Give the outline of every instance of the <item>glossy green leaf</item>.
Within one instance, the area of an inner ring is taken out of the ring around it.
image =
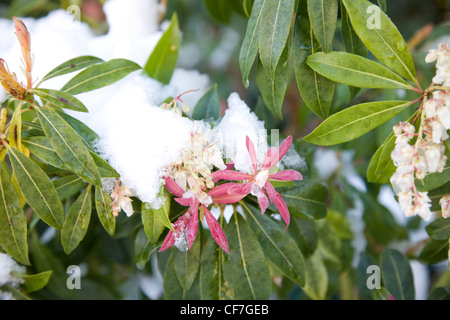
[[[304,218],[304,217],[312,219],[319,219],[325,217],[327,210],[326,201],[328,192],[327,187],[320,183],[312,180],[306,180],[304,181],[296,182],[296,187],[280,188],[276,191],[280,193],[289,209],[290,214]]]
[[[143,202],[141,206],[141,214],[143,226],[150,244],[156,243],[163,232],[166,226],[156,217],[156,211],[151,208],[150,204]]]
[[[222,262],[226,253],[217,245],[212,237],[208,237],[205,247],[202,251],[200,266],[200,292],[202,300],[217,300],[226,298],[225,290],[226,290],[224,279]]]
[[[95,205],[98,217],[103,227],[110,236],[114,235],[116,226],[116,219],[112,213],[112,199],[110,195],[106,193],[99,187],[95,187]]]
[[[368,52],[368,49],[357,35],[350,21],[347,11],[345,7],[340,0],[341,6],[340,5],[341,13],[341,33],[345,48],[346,52],[354,54],[361,56],[366,57]]]
[[[169,83],[176,65],[178,57],[178,52],[180,44],[180,33],[177,15],[175,12],[171,17],[170,25],[161,37],[151,54],[143,70],[151,77],[165,84]]]
[[[391,158],[391,154],[395,147],[395,136],[391,132],[382,145],[377,149],[375,153],[372,157],[369,164],[367,172],[367,178],[369,182],[378,183],[388,183],[392,174],[397,170]]]
[[[290,32],[294,10],[295,0],[265,0],[262,6],[261,17],[261,23],[259,26],[259,52],[261,61],[270,79],[276,80],[275,71],[279,63],[280,58],[287,44],[287,40]]]
[[[60,91],[63,91],[69,94],[74,95],[98,89],[112,84],[123,78],[132,72],[140,69],[141,67],[132,61],[124,59],[112,59],[112,60],[89,66],[88,68],[82,71],[66,83]]]
[[[256,81],[265,104],[272,114],[276,116],[280,119],[283,119],[282,110],[283,103],[289,79],[288,58],[288,49],[287,46],[279,60],[279,65],[277,65],[273,78],[271,77],[262,64],[258,64]]]
[[[45,271],[40,273],[29,275],[20,275],[20,276],[24,281],[23,285],[22,283],[23,289],[27,292],[34,292],[40,290],[46,286],[49,281],[53,271]]]
[[[434,239],[439,240],[446,240],[450,238],[450,219],[442,217],[439,217],[439,218],[435,220],[426,226],[426,230],[429,235]]]
[[[19,198],[6,168],[0,163],[0,245],[6,252],[9,255],[18,261],[23,264],[29,265],[27,235],[27,223]]]
[[[407,101],[379,101],[377,102],[372,102],[359,104],[345,109],[339,112],[334,114],[325,120],[311,133],[304,139],[311,143],[319,145],[328,146],[353,140],[365,134],[388,120],[412,104]]]
[[[41,81],[42,82],[49,79],[66,74],[77,71],[95,64],[103,62],[103,60],[99,58],[92,56],[80,56],[69,60],[61,64],[52,70],[43,77]]]
[[[293,281],[301,285],[305,285],[305,268],[303,256],[288,232],[285,232],[285,227],[271,219],[266,215],[262,215],[259,209],[255,208],[249,204],[241,203],[250,226],[252,230],[255,234],[266,258],[287,277]]]
[[[271,279],[269,270],[265,263],[264,254],[257,240],[248,223],[238,214],[234,214],[228,225],[225,228],[225,233],[228,240],[230,255],[226,255],[222,264],[225,282],[228,284],[227,291],[227,296],[233,299],[245,300],[252,299],[268,299],[271,292]]]
[[[414,281],[412,271],[408,259],[403,254],[396,250],[388,248],[384,250],[381,256],[381,270],[384,286],[396,300],[413,300],[415,297]]]
[[[200,235],[197,236],[190,249],[186,251],[181,251],[176,248],[172,249],[174,257],[174,270],[180,284],[185,290],[189,290],[192,286],[197,277],[199,269],[199,265],[201,249],[201,244]]]
[[[312,28],[316,38],[320,44],[324,51],[330,51],[332,48],[332,44],[336,28],[338,12],[338,4],[337,0],[308,0],[307,2],[309,18]]]
[[[158,209],[153,208],[147,203],[143,203],[143,210],[145,210],[142,220],[144,224],[144,228],[146,231],[149,239],[153,239],[152,233],[155,227],[158,228],[156,223],[155,218],[166,227],[170,229],[170,230],[174,230],[169,218],[170,210],[170,193],[162,185],[158,197],[162,200],[162,204]]]
[[[366,0],[342,0],[346,8],[353,27],[355,31],[366,46],[372,53],[376,57],[387,66],[405,78],[414,82],[417,82],[414,63],[406,42],[396,27],[385,13],[377,6]]]
[[[38,116],[45,133],[53,148],[58,155],[67,167],[91,184],[97,185],[101,185],[100,176],[96,165],[90,153],[86,148],[77,132],[56,112],[43,108],[39,108],[37,111]]]
[[[450,181],[450,167],[448,164],[443,170],[442,172],[436,172],[427,174],[423,180],[416,179],[415,184],[418,190],[421,191],[429,191],[440,187]]]
[[[66,176],[59,177],[51,181],[53,184],[58,194],[60,200],[64,200],[77,194],[81,190],[87,186],[87,183],[83,179],[76,175],[68,175]]]
[[[164,271],[163,278],[164,299],[169,300],[196,300],[200,299],[198,284],[198,276],[196,280],[193,285],[189,290],[185,290],[181,285],[175,272],[174,264],[175,260],[173,255],[171,254],[168,260]]]
[[[305,260],[305,268],[306,272],[305,279],[306,280],[305,284],[302,288],[309,297],[314,300],[321,300],[325,299],[327,291],[328,285],[328,276],[327,271],[322,258],[318,249],[316,252]]]
[[[411,85],[396,74],[382,65],[363,57],[357,55],[344,52],[333,52],[325,53],[319,52],[312,55],[307,58],[307,64],[315,71],[333,81],[342,83],[356,87],[366,88],[405,89],[411,88]]]
[[[73,204],[67,214],[61,233],[61,241],[65,253],[70,254],[79,244],[85,236],[89,225],[92,210],[91,191],[91,185],[89,185],[81,194]]]
[[[298,87],[303,100],[311,111],[323,119],[328,117],[334,94],[334,82],[322,76],[313,70],[307,65],[306,60],[308,56],[320,50],[320,46],[315,38],[311,27],[309,21],[306,4],[306,0],[301,0],[298,7],[295,22],[293,38],[293,50],[294,72]]]
[[[18,185],[28,204],[32,207],[35,212],[44,222],[57,229],[62,228],[64,217],[63,209],[57,193],[52,183],[48,177],[37,164],[15,149],[8,146],[8,154],[11,161],[14,174],[17,180]]]
[[[242,81],[245,87],[248,87],[248,78],[256,57],[258,53],[259,49],[259,31],[261,22],[262,10],[264,0],[255,0],[255,1],[251,10],[251,14],[247,24],[247,28],[241,47],[239,55],[239,64],[242,75]]]
[[[192,119],[197,120],[217,120],[220,116],[220,102],[218,93],[217,88],[217,84],[216,84],[211,88],[200,98],[195,107],[193,111]]]
[[[83,103],[71,95],[65,92],[56,90],[48,89],[41,89],[36,88],[29,91],[34,94],[43,99],[45,103],[47,103],[51,106],[57,108],[63,108],[81,112],[88,112],[88,110]]]

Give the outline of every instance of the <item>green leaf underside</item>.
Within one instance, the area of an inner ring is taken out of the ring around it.
[[[142,68],[134,62],[124,59],[112,59],[112,60],[96,64],[89,67],[78,74],[65,84],[61,90],[69,94],[74,95],[98,89],[112,84],[123,78],[132,72]]]
[[[355,31],[366,46],[372,53],[376,57],[387,66],[405,78],[414,82],[417,82],[414,63],[411,55],[408,49],[407,44],[396,27],[385,13],[374,4],[366,0],[342,0],[346,8],[352,24]],[[379,25],[376,24],[378,19]]]
[[[342,83],[356,87],[367,88],[405,89],[412,88],[408,83],[396,74],[380,64],[360,56],[343,52],[337,52],[323,53],[319,52],[308,57],[307,62],[310,67],[322,75],[333,81]]]
[[[73,72],[77,71],[95,64],[103,62],[103,60],[99,58],[92,56],[82,56],[69,60],[61,64],[49,72],[42,80],[43,81],[59,76]]]
[[[375,128],[388,120],[410,105],[409,101],[379,101],[360,104],[350,107],[331,116],[322,122],[312,133],[305,137],[306,141],[319,145],[327,146],[350,141],[359,137]]]
[[[20,199],[14,187],[6,168],[0,164],[0,246],[12,257],[23,264],[29,265],[27,235],[27,225],[26,218],[20,203]]]
[[[169,83],[176,65],[178,57],[178,51],[180,44],[180,33],[177,15],[175,12],[171,19],[170,25],[161,37],[151,54],[143,70],[151,77],[165,84]]]
[[[92,207],[91,194],[91,185],[89,185],[81,194],[73,204],[68,212],[62,229],[61,236],[61,242],[66,253],[66,254],[70,254],[79,244],[84,237],[87,231],[89,225]]]

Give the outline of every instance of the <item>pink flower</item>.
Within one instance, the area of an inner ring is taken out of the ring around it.
[[[165,239],[159,251],[163,251],[174,245],[176,242],[185,237],[189,249],[190,249],[196,237],[198,229],[198,214],[200,203],[196,197],[194,196],[188,198],[184,198],[185,191],[170,177],[165,177],[165,188],[171,193],[176,196],[175,201],[184,206],[189,206],[188,211],[181,216],[173,225],[174,231],[170,230]],[[218,222],[204,204],[201,204],[207,224],[216,243],[225,251],[229,254],[229,250],[227,240],[223,231]]]
[[[214,203],[234,203],[239,201],[250,193],[256,196],[263,215],[270,203],[274,203],[288,227],[290,220],[290,215],[286,204],[281,196],[272,185],[269,179],[284,181],[299,180],[303,179],[302,175],[298,172],[294,170],[287,170],[281,171],[271,174],[269,173],[270,169],[277,165],[289,149],[292,143],[291,135],[282,142],[279,149],[272,147],[268,150],[260,170],[258,171],[257,159],[255,149],[253,144],[247,135],[246,140],[246,144],[254,171],[253,175],[228,169],[216,171],[212,175],[214,181],[223,180],[248,181],[244,183],[226,183],[218,186],[209,191],[207,195],[211,196]]]

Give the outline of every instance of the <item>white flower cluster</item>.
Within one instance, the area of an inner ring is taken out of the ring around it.
[[[450,83],[450,50],[444,42],[436,49],[431,50],[425,59],[427,63],[436,61],[436,75],[433,79],[434,83],[441,86],[433,87],[434,91],[424,96],[425,100],[422,107],[422,113],[420,125],[416,134],[414,126],[407,122],[402,122],[393,127],[396,138],[395,148],[391,155],[393,161],[397,169],[391,179],[392,186],[404,213],[408,217],[418,215],[427,221],[431,218],[431,202],[427,192],[421,192],[416,189],[414,179],[423,180],[428,173],[442,172],[447,160],[445,153],[446,148],[443,142],[449,137],[447,131],[450,127],[450,91],[447,87]],[[448,218],[450,197],[441,198],[442,215]],[[418,137],[413,145],[409,143],[414,137]]]

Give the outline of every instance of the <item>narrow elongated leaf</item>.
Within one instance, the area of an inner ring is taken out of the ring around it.
[[[259,29],[259,51],[261,61],[269,76],[273,80],[275,80],[275,71],[282,53],[286,46],[292,22],[292,18],[294,13],[294,9],[295,0],[265,0],[262,7],[261,18],[262,22]]]
[[[312,255],[315,251],[317,247],[318,243],[318,237],[316,229],[315,224],[312,220],[296,217],[293,219],[291,219],[291,223],[289,226],[288,231],[296,243],[302,254],[306,258]]]
[[[310,22],[315,35],[317,39],[324,51],[330,51],[332,48],[332,43],[334,36],[337,22],[338,8],[338,2],[335,0],[308,0],[307,3]]]
[[[303,100],[306,104],[308,108],[320,117],[324,119],[328,117],[330,107],[333,99],[334,91],[334,82],[322,76],[313,70],[307,65],[306,60],[308,56],[320,50],[320,46],[315,39],[309,20],[306,3],[306,0],[301,0],[298,7],[295,21],[293,39],[293,51],[294,71],[298,87]]]
[[[119,178],[120,176],[117,172],[107,161],[102,158],[97,154],[95,152],[89,151],[90,154],[94,162],[97,167],[99,174],[101,178]]]
[[[319,52],[307,57],[307,63],[312,69],[331,80],[356,87],[367,88],[405,89],[410,89],[412,86],[396,74],[380,64],[360,56],[344,52],[333,52],[325,53]]]
[[[26,292],[32,292],[37,291],[41,289],[46,286],[49,281],[53,271],[45,271],[40,273],[29,275],[20,275],[20,277],[24,280],[23,287]]]
[[[387,183],[394,172],[395,172],[396,168],[391,158],[391,154],[395,147],[395,137],[392,132],[386,139],[382,145],[377,149],[375,153],[372,157],[369,164],[367,174],[367,178],[369,182],[378,183]]]
[[[76,175],[68,175],[66,176],[60,177],[52,181],[55,188],[61,201],[77,194],[81,190],[87,186],[87,183],[83,179]]]
[[[257,83],[261,93],[264,103],[271,112],[274,115],[281,119],[283,118],[282,111],[283,102],[286,91],[289,78],[288,61],[288,50],[287,46],[279,61],[279,64],[276,68],[274,76],[272,78],[260,62],[258,66],[257,73]]]
[[[96,151],[93,147],[94,144],[97,140],[99,138],[97,134],[91,129],[82,122],[76,118],[72,117],[66,113],[62,112],[56,112],[76,131],[81,138],[83,142],[83,143],[89,151],[94,152]]]
[[[445,240],[450,238],[450,219],[441,217],[432,222],[428,225],[426,226],[426,230],[429,235],[434,239],[439,240]]]
[[[111,236],[115,234],[116,220],[112,213],[112,199],[110,195],[105,193],[100,187],[95,187],[95,203],[97,214],[102,225],[109,235],[110,234]]]
[[[284,231],[284,227],[277,223],[266,215],[261,215],[260,210],[255,208],[249,204],[242,203],[245,213],[248,218],[249,225],[255,234],[266,258],[287,277],[301,285],[305,285],[305,268],[303,256],[290,235],[290,234]]]
[[[195,107],[192,115],[192,119],[197,120],[217,120],[220,116],[220,102],[217,90],[217,84],[210,89],[200,98]]]
[[[91,196],[91,185],[89,185],[81,194],[73,204],[68,212],[62,229],[61,236],[61,242],[63,246],[65,253],[69,254],[77,247],[84,237],[87,231],[89,225],[92,207]]]
[[[315,253],[305,260],[306,275],[305,276],[305,284],[302,288],[307,295],[312,299],[317,300],[321,300],[325,299],[327,291],[328,285],[328,276],[327,271],[322,258],[319,251],[316,249]]]
[[[283,198],[289,210],[290,214],[305,218],[318,219],[325,217],[327,211],[326,200],[328,191],[326,186],[318,182],[311,180],[302,181],[296,182],[296,187],[280,188],[277,190]]]
[[[367,57],[368,50],[367,48],[358,36],[352,26],[346,9],[341,0],[340,2],[341,4],[340,8],[341,10],[341,31],[342,37],[346,51],[346,52],[358,55],[363,57]]]
[[[238,214],[234,214],[232,219],[229,224],[225,227],[225,231],[229,246],[230,252],[230,256],[225,256],[223,263],[224,280],[228,283],[227,291],[230,298],[243,300],[254,299],[268,299],[271,292],[271,280],[269,271],[264,261],[264,255],[260,246],[254,234],[245,220]]]
[[[165,84],[169,83],[176,65],[178,57],[178,51],[180,44],[180,33],[177,15],[178,14],[174,13],[169,26],[160,39],[150,56],[143,70],[151,77]]]
[[[415,297],[414,283],[412,271],[407,258],[402,253],[390,248],[384,250],[381,256],[381,270],[384,286],[396,300],[413,300]]]
[[[417,258],[420,261],[426,264],[435,264],[439,263],[448,259],[449,242],[448,239],[442,240],[438,240],[431,238],[426,244],[422,250]]]
[[[372,102],[360,104],[350,107],[332,115],[319,125],[312,133],[305,137],[305,140],[314,144],[327,146],[350,141],[359,137],[375,128],[388,120],[412,104],[407,101],[381,101],[379,102]]]
[[[141,214],[143,226],[149,242],[152,244],[156,243],[159,238],[165,229],[165,225],[157,218],[155,212],[148,203],[142,203],[141,210]]]
[[[68,109],[81,112],[88,112],[88,110],[83,103],[71,95],[65,92],[56,90],[48,89],[38,89],[36,88],[29,91],[41,98],[52,107]]]
[[[12,166],[14,174],[17,180],[18,185],[29,205],[33,208],[35,212],[44,222],[57,229],[61,228],[63,223],[64,217],[63,209],[57,193],[52,183],[48,177],[37,164],[15,149],[8,146],[8,153]]]
[[[141,68],[140,66],[133,62],[125,59],[111,59],[113,60],[92,65],[78,74],[65,84],[61,90],[69,94],[74,95],[98,89],[112,84],[128,75],[128,74]]]
[[[23,144],[30,150],[31,154],[38,158],[45,163],[47,163],[55,167],[67,170],[68,168],[53,149],[50,143],[47,138],[48,137],[42,136],[32,136],[23,139]]]
[[[239,62],[240,68],[242,75],[242,80],[245,87],[248,87],[248,78],[256,57],[258,53],[259,47],[259,31],[261,22],[262,10],[264,0],[256,0],[253,5],[251,10],[251,14],[247,24],[247,28],[241,47],[239,57]]]
[[[219,247],[216,244],[212,237],[208,237],[205,247],[202,252],[200,267],[200,292],[202,300],[214,300],[225,299],[225,286],[222,263],[224,259],[225,252]]]
[[[408,49],[407,44],[396,27],[385,13],[377,6],[366,0],[342,0],[345,6],[355,31],[366,46],[372,53],[376,57],[387,66],[405,78],[417,83],[415,68],[411,54]]]
[[[161,245],[159,244],[151,244],[148,239],[143,228],[141,228],[136,235],[134,248],[135,250],[135,256],[136,264],[139,270],[143,270],[145,266],[148,262],[152,253]]]
[[[181,251],[175,248],[171,250],[174,257],[174,270],[180,284],[185,290],[190,290],[194,282],[197,277],[200,265],[199,264],[201,248],[200,236],[197,236],[190,249],[186,251]]]
[[[8,136],[7,136],[10,146],[16,148],[21,152],[22,152],[22,137],[21,133],[22,129],[22,118],[21,103],[19,103],[16,107],[16,108],[10,122],[10,126],[8,130]]]
[[[53,148],[64,163],[70,169],[88,182],[97,185],[101,185],[100,176],[96,165],[89,152],[84,145],[80,137],[71,126],[54,111],[43,108],[39,108],[37,111],[38,116],[45,133]]]
[[[47,74],[43,77],[42,82],[49,79],[66,74],[77,71],[90,66],[104,61],[99,58],[92,56],[81,56],[76,58],[69,60],[61,64],[52,70]]]
[[[9,255],[21,263],[29,265],[27,237],[27,223],[19,198],[6,168],[0,163],[0,245],[6,252]]]
[[[209,13],[213,17],[217,20],[223,23],[229,23],[230,21],[230,17],[234,10],[234,9],[230,0],[203,0],[204,3]]]

